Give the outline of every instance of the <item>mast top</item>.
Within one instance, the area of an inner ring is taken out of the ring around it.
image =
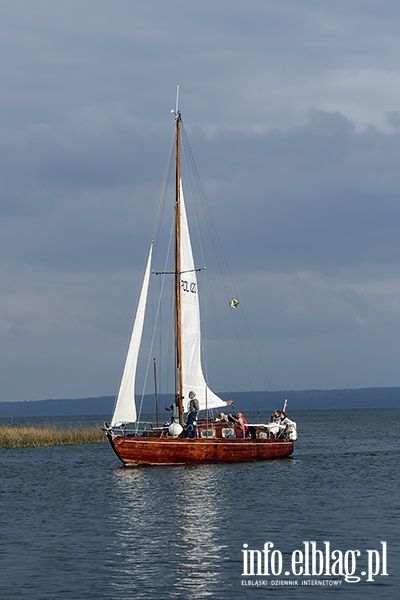
[[[171,111],[170,112],[174,114],[175,118],[176,121],[181,120],[181,114],[179,108],[179,84],[177,84],[176,98],[176,102],[175,109],[171,109]]]

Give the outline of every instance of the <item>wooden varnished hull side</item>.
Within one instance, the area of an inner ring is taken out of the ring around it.
[[[286,457],[292,454],[294,447],[294,441],[267,439],[199,439],[175,438],[152,438],[121,436],[112,437],[108,435],[109,440],[119,459],[126,465],[136,465],[145,464],[149,465],[211,463],[222,462],[241,462],[258,461]]]

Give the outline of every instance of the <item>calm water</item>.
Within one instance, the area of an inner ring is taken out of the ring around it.
[[[213,598],[217,600],[233,599],[298,598],[363,598],[396,599],[399,594],[399,520],[399,452],[400,410],[303,412],[289,414],[297,421],[300,435],[293,458],[254,464],[131,468],[122,468],[108,444],[12,450],[0,449],[1,486],[0,503],[0,598],[24,600],[166,599]],[[330,541],[331,550],[359,550],[363,553],[357,560],[357,573],[368,569],[366,550],[375,561],[382,541],[387,542],[387,576],[378,575],[373,583],[345,583],[342,577],[326,577],[327,581],[342,581],[340,587],[315,585],[301,586],[302,580],[324,581],[324,577],[243,576],[243,543],[250,549],[260,550],[270,540],[283,557],[284,571],[290,564],[290,557],[295,550],[305,550],[304,541],[317,541],[317,549],[324,549],[324,541]],[[299,580],[297,585],[283,586],[275,582]],[[260,580],[269,582],[265,586],[247,585]]]

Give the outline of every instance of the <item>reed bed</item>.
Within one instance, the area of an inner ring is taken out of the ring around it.
[[[63,445],[88,444],[106,442],[106,437],[100,425],[91,426],[79,428],[75,427],[59,428],[53,425],[34,426],[0,425],[0,447],[5,448],[14,448],[33,447]]]

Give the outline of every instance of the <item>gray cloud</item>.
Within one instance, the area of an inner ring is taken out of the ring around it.
[[[399,245],[400,204],[399,199],[400,112],[398,2],[367,2],[259,1],[218,3],[208,0],[197,5],[182,2],[77,1],[21,0],[4,5],[0,24],[2,51],[0,109],[0,239],[1,261],[1,400],[109,394],[117,389],[145,254],[151,231],[172,131],[170,108],[174,105],[175,83],[181,83],[181,106],[190,142],[244,309],[248,308],[252,327],[273,388],[295,388],[398,385]],[[211,339],[213,388],[223,387],[216,343]],[[261,369],[252,382],[255,388],[266,388]],[[251,338],[244,328],[239,330],[252,357]],[[231,383],[237,390],[245,387],[239,378]],[[239,361],[232,355],[231,366],[238,371]]]

